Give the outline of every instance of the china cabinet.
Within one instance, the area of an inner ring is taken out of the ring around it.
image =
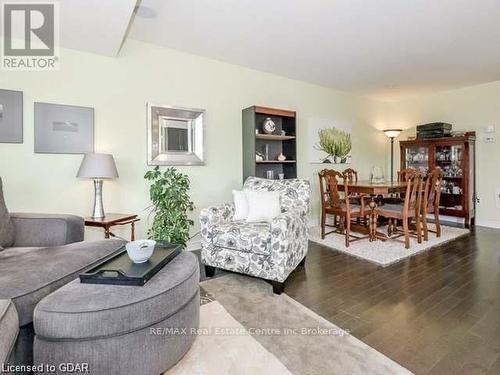
[[[440,214],[443,215],[464,218],[464,226],[469,227],[474,226],[476,196],[475,179],[475,132],[470,132],[463,136],[400,141],[401,161],[401,168],[414,168],[420,170],[424,176],[432,169],[439,168],[443,171],[444,176],[441,187]]]

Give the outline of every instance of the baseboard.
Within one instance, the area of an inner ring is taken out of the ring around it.
[[[455,217],[440,215],[441,224],[445,225],[449,224],[450,225],[464,225],[464,218]],[[483,221],[481,225],[479,221],[475,225],[494,228],[500,228],[500,221]],[[308,224],[309,228],[317,227],[321,226],[318,218],[314,219],[309,219]],[[433,222],[434,216],[433,214],[428,215],[429,222]],[[331,215],[327,215],[327,220],[331,220]]]
[[[476,220],[476,226],[480,226],[483,227],[500,229],[500,221],[492,220]]]
[[[465,223],[465,219],[460,217],[456,217],[444,215],[439,215],[441,223],[447,223],[445,222],[459,224],[463,224]],[[434,217],[434,215],[433,214],[429,214],[428,216],[427,214],[428,219],[433,219]]]

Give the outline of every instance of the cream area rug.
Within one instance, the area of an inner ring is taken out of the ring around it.
[[[434,233],[429,233],[429,240],[418,244],[416,238],[410,237],[410,248],[406,249],[403,242],[404,237],[401,237],[396,240],[391,240],[383,241],[379,240],[371,242],[367,239],[352,242],[349,247],[345,247],[345,236],[340,234],[332,233],[321,239],[320,231],[320,227],[311,228],[309,234],[309,239],[324,246],[334,249],[355,257],[360,258],[383,266],[387,266],[401,260],[431,249],[439,245],[470,233],[469,230],[465,229],[441,225],[441,235],[438,239]],[[377,230],[386,233],[387,227],[382,227]],[[435,226],[429,223],[429,229],[434,230]]]
[[[198,336],[191,350],[177,365],[168,371],[165,375],[178,374],[293,374],[297,375],[350,374],[354,375],[369,374],[412,374],[408,370],[305,307],[285,294],[273,295],[271,286],[265,281],[238,274],[229,274],[202,282],[201,287],[213,297],[214,301],[201,306],[201,327],[207,328],[210,333]],[[223,329],[226,334],[216,334]]]
[[[230,315],[219,302],[214,301],[200,306],[200,332],[189,352],[171,369],[164,373],[164,375],[183,375],[236,374],[246,375],[265,374],[287,375],[291,374],[288,370],[277,358],[254,339],[243,326]]]

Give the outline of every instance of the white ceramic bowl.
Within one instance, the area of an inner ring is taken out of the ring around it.
[[[149,260],[153,253],[155,247],[156,241],[152,240],[136,240],[138,241],[133,241],[126,244],[126,249],[129,257],[133,262],[138,264],[143,263]]]

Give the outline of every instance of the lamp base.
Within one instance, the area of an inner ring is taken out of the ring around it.
[[[94,205],[93,209],[92,218],[104,218],[105,216],[103,205],[102,192],[103,184],[103,180],[101,179],[95,179],[94,182],[95,197],[94,198]]]
[[[390,181],[392,185],[394,182],[394,137],[392,137],[390,138],[391,144],[391,164],[390,169],[391,167],[390,174]]]

